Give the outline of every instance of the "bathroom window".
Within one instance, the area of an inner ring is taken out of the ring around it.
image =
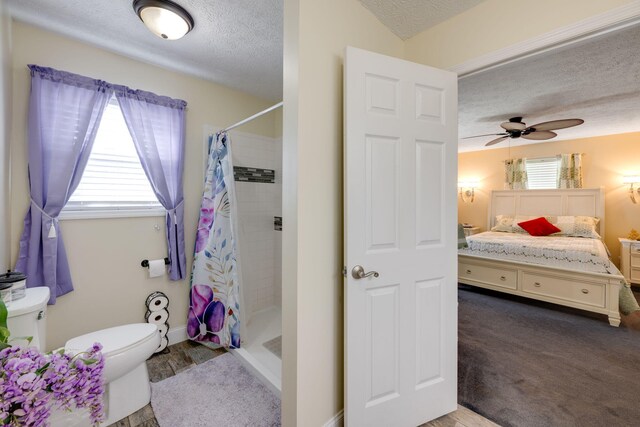
[[[554,157],[549,157],[526,159],[525,165],[528,178],[527,189],[554,189],[558,188],[559,156],[552,156]]]
[[[61,213],[61,219],[70,218],[130,217],[137,216],[160,216],[165,214],[165,210],[158,201],[143,170],[132,139],[116,98],[113,96],[104,112],[88,162],[78,187]]]

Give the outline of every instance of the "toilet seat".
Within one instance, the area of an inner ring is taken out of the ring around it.
[[[96,341],[103,346],[102,353],[105,357],[111,357],[127,351],[133,347],[139,346],[150,340],[154,339],[158,332],[156,325],[145,323],[139,323],[137,324],[131,324],[105,329],[76,337],[68,341],[65,345],[65,350],[77,353],[88,350]]]

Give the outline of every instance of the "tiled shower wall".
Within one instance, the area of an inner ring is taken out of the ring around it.
[[[281,262],[282,232],[274,230],[274,217],[281,216],[282,196],[282,142],[280,138],[276,139],[232,131],[230,135],[232,143],[233,163],[235,167],[242,167],[275,170],[275,183],[235,181],[238,207],[238,227],[240,235],[238,241],[241,264],[244,301],[249,318],[256,312],[272,306],[281,306]]]

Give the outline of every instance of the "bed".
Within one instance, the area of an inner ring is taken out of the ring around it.
[[[624,282],[623,276],[609,259],[608,252],[602,240],[579,237],[534,237],[527,234],[496,232],[489,231],[468,237],[469,248],[460,249],[458,255],[458,269],[459,283],[475,286],[607,315],[610,325],[617,327],[620,323],[619,302],[620,287]],[[489,208],[488,231],[494,226],[497,215],[565,216],[587,216],[600,218],[597,230],[603,240],[605,235],[604,222],[605,218],[603,189],[564,189],[560,190],[515,190],[493,191]]]

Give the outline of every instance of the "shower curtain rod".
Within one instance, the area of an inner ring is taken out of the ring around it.
[[[283,102],[280,102],[276,104],[247,118],[228,127],[220,131],[221,132],[226,132],[237,127],[247,123],[253,120],[262,116],[263,115],[283,106]]]

